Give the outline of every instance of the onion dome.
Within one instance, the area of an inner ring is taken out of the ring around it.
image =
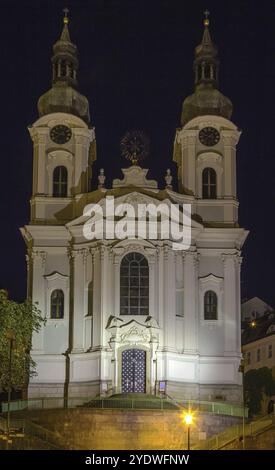
[[[52,88],[42,95],[38,101],[38,111],[40,117],[52,113],[61,112],[73,114],[83,119],[86,123],[90,123],[89,104],[87,98],[79,93],[77,89],[77,73],[79,64],[78,59],[77,47],[71,42],[68,25],[69,24],[68,9],[64,9],[63,28],[60,38],[53,46],[52,69],[53,69],[52,80]]]
[[[194,69],[195,73],[195,89],[194,93],[186,98],[183,103],[181,121],[182,125],[184,125],[193,118],[203,115],[218,115],[230,119],[232,114],[233,107],[231,101],[218,90],[218,82],[219,66],[218,51],[211,38],[209,30],[209,12],[205,11],[204,28],[202,42],[195,49]]]

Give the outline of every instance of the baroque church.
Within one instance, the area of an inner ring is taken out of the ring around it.
[[[205,18],[202,40],[195,50],[194,69],[195,77],[194,92],[183,101],[180,129],[175,132],[173,157],[178,173],[178,193],[173,188],[171,174],[167,172],[165,187],[159,188],[157,181],[147,179],[148,170],[139,166],[138,159],[122,171],[124,177],[113,181],[112,187],[106,189],[104,171],[100,172],[98,189],[90,188],[92,165],[96,158],[96,133],[91,124],[88,99],[77,90],[78,55],[69,33],[69,20],[65,12],[62,34],[53,47],[52,68],[52,86],[38,101],[38,119],[28,128],[33,144],[33,178],[30,222],[20,230],[27,246],[28,295],[39,307],[47,323],[33,336],[32,356],[37,366],[37,374],[29,380],[29,397],[78,397],[84,401],[89,397],[127,393],[161,394],[184,400],[224,400],[234,403],[242,402],[242,379],[239,369],[241,354],[240,285],[241,250],[248,233],[238,225],[238,203],[236,191],[236,150],[241,132],[231,120],[232,104],[219,90],[219,62],[217,49],[211,38],[208,18]],[[83,236],[83,228],[89,217],[84,210],[88,203],[103,205],[107,196],[113,196],[115,205],[126,203],[136,204],[188,204],[192,206],[191,245],[188,250],[173,250],[171,239],[144,239],[138,238],[89,240]]]

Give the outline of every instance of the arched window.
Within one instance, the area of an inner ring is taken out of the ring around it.
[[[61,73],[61,77],[65,77],[67,73],[66,61],[64,60],[61,61],[60,69]]]
[[[68,63],[68,76],[71,78],[73,78],[73,65],[72,63]]]
[[[210,66],[208,63],[206,66],[205,64],[204,74],[204,78],[206,79],[210,79],[210,69],[211,71]]]
[[[197,79],[199,82],[202,78],[202,67],[200,64],[198,67],[198,72]]]
[[[62,290],[58,289],[57,289],[52,292],[51,297],[51,311],[50,311],[52,320],[53,319],[60,319],[64,318],[64,294]]]
[[[67,171],[66,167],[62,166],[59,166],[54,169],[53,176],[53,196],[56,197],[67,197]]]
[[[204,298],[204,319],[207,320],[217,320],[217,306],[218,308],[217,296],[215,292],[210,290],[205,293]]]
[[[202,197],[205,199],[215,199],[217,196],[217,182],[216,173],[214,169],[212,168],[206,168],[203,170],[202,177]]]
[[[215,81],[216,79],[216,70],[215,66],[212,65],[212,77]]]
[[[55,80],[58,76],[58,63],[55,63],[53,67],[54,74],[54,78]]]
[[[120,313],[123,315],[149,315],[149,268],[147,259],[142,254],[133,252],[125,256],[122,260],[120,270]]]

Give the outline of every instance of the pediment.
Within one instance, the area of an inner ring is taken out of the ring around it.
[[[123,188],[128,186],[132,186],[153,189],[151,188],[157,189],[158,187],[157,181],[153,180],[148,180],[146,177],[149,170],[141,167],[134,165],[130,167],[122,170],[124,177],[123,179],[115,179],[113,182],[113,188]]]
[[[207,275],[199,278],[199,282],[201,286],[221,286],[221,285],[223,282],[223,277],[219,277],[211,273]]]
[[[146,344],[153,340],[157,340],[157,330],[159,330],[158,324],[156,320],[149,316],[143,321],[139,321],[134,318],[130,320],[126,319],[125,321],[120,317],[113,317],[115,316],[109,318],[108,323],[106,328],[111,335],[110,342],[114,342],[124,344]]]
[[[56,281],[60,280],[64,281],[68,279],[68,276],[66,275],[64,275],[56,271],[48,275],[45,275],[44,278],[49,281]]]
[[[98,207],[102,207],[103,212],[109,202],[113,200],[115,210],[118,206],[122,206],[122,211],[123,209],[127,210],[127,205],[131,205],[135,211],[137,215],[139,210],[139,205],[147,206],[151,204],[159,209],[159,214],[166,215],[166,207],[169,211],[174,203],[168,198],[166,198],[161,200],[158,198],[135,190],[131,192],[120,196],[112,197],[114,196],[107,196],[103,198],[97,203]],[[79,217],[67,223],[66,226],[69,228],[75,226],[83,225],[91,216],[91,211],[93,204],[88,204],[84,209],[83,214]],[[203,225],[192,218],[191,224],[193,228],[201,230],[203,227]],[[181,205],[181,201],[177,201],[176,204]],[[146,211],[141,206],[141,215],[143,210]],[[170,211],[169,218],[172,219],[171,213]],[[126,206],[123,208],[124,204]]]
[[[168,198],[164,200],[160,200],[156,198],[140,192],[138,191],[133,191],[123,195],[117,195],[116,197],[112,196],[107,196],[102,199],[96,204],[103,209],[106,207],[107,201],[113,200],[115,208],[120,205],[128,204],[132,205],[135,210],[137,210],[139,204],[153,204],[158,207],[160,203],[164,203],[170,206],[171,202]],[[91,217],[88,214],[90,209],[93,204],[88,204],[84,209],[83,214],[79,217],[73,220],[66,224],[67,227],[71,227],[79,225],[83,225]]]

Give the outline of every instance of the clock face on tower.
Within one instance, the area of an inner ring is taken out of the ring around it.
[[[72,133],[70,128],[64,125],[57,125],[53,127],[50,132],[50,137],[52,140],[54,142],[58,144],[64,144],[68,142],[71,139]]]
[[[212,146],[216,145],[219,141],[220,139],[220,135],[219,133],[215,128],[211,127],[204,127],[199,133],[199,139],[202,144],[206,146]]]

